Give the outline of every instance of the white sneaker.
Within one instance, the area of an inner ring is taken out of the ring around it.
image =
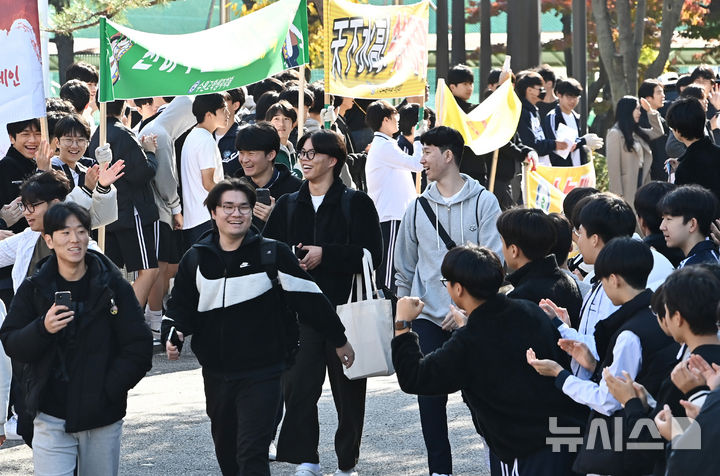
[[[432,473],[432,476],[452,476],[452,474],[444,474],[436,473]]]
[[[336,476],[358,476],[358,472],[353,467],[352,469],[345,471],[339,470],[338,468],[334,474]]]
[[[318,470],[317,471],[312,468],[309,467],[301,464],[302,465],[298,465],[296,469],[295,476],[323,476],[322,471]]]
[[[17,415],[13,415],[12,417],[8,419],[4,426],[5,435],[7,440],[22,440],[21,436],[17,434]]]
[[[276,461],[277,450],[274,441],[271,441],[270,446],[269,444],[268,457],[269,461]]]

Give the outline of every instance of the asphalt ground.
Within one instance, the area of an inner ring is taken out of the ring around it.
[[[179,362],[170,362],[159,352],[154,355],[152,371],[129,393],[128,412],[124,422],[121,453],[120,474],[127,476],[167,475],[199,476],[220,474],[216,461],[211,437],[209,420],[205,413],[205,400],[201,373],[198,363],[187,345]],[[370,378],[367,391],[365,424],[358,471],[360,475],[419,475],[428,474],[425,448],[420,424],[416,397],[401,392],[395,376]],[[448,419],[455,475],[489,475],[485,445],[473,428],[469,411],[458,393],[450,396],[448,406]],[[332,474],[337,466],[333,443],[337,419],[327,378],[319,404],[320,436],[320,458],[324,475]],[[0,449],[0,475],[31,475],[32,471],[32,450],[19,441],[7,441]],[[270,464],[272,475],[294,475],[294,465],[274,462]]]

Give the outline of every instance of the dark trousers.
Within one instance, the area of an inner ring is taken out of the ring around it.
[[[281,391],[281,378],[280,374],[230,379],[203,371],[206,400],[206,410],[211,422],[211,430],[218,462],[223,476],[248,475],[256,475],[269,476],[268,448],[272,438],[272,431]]]
[[[212,229],[212,220],[209,220],[194,227],[189,229],[182,230],[183,240],[183,247],[186,252],[192,245],[196,243],[203,234],[207,231]]]
[[[399,219],[380,223],[383,240],[383,254],[382,261],[379,267],[376,271],[376,283],[379,289],[384,286],[394,292],[396,291],[395,279],[394,278],[395,273],[394,260],[394,253],[397,234],[400,224]]]
[[[541,450],[528,456],[507,462],[503,462],[491,451],[489,452],[491,476],[572,476],[576,474],[572,472],[572,464],[576,454],[568,452],[566,448],[558,452],[553,452],[551,447],[549,446]]]
[[[350,380],[344,376],[341,364],[334,347],[325,341],[324,337],[309,327],[300,325],[300,347],[294,364],[283,376],[283,393],[285,401],[285,414],[277,444],[277,460],[296,464],[305,463],[319,463],[318,445],[319,441],[319,427],[317,403],[321,395],[326,369],[329,377],[334,401],[338,417],[338,424],[334,442],[340,471],[354,468],[358,461],[365,411],[366,379]]]
[[[446,408],[448,399],[447,395],[433,396],[418,395],[418,401],[422,431],[428,455],[428,461],[429,473],[452,474],[452,458],[448,432]],[[444,331],[437,325],[426,319],[418,319],[413,322],[413,331],[418,334],[421,351],[426,355],[441,347],[450,337],[451,333]]]

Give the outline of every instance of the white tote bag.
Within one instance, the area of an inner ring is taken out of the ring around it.
[[[351,380],[376,376],[388,376],[394,373],[391,351],[391,341],[394,335],[392,309],[390,300],[378,298],[378,294],[372,271],[372,259],[369,251],[364,248],[363,265],[363,274],[356,274],[353,278],[353,282],[347,304],[337,306],[337,312],[346,330],[345,335],[355,351],[355,360],[351,368],[344,368],[345,375]],[[363,282],[366,300],[363,300]],[[355,290],[355,302],[351,302]]]

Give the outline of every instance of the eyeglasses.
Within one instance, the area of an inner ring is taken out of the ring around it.
[[[580,235],[579,228],[573,228],[573,233],[578,237],[582,236]]]
[[[447,286],[447,285],[450,281],[450,280],[443,278],[439,280],[441,281],[439,282],[441,282],[443,286]]]
[[[240,214],[244,215],[248,215],[252,213],[252,207],[248,204],[240,204],[222,203],[221,207],[224,213],[228,216],[232,215],[236,208]]]
[[[46,203],[46,201],[39,201],[35,203],[28,203],[20,202],[20,206],[21,210],[26,211],[29,213],[34,213],[36,207],[44,203]]]
[[[84,138],[78,138],[62,137],[61,139],[60,137],[60,142],[65,146],[70,146],[74,144],[75,144],[82,147],[86,146],[88,144],[88,140]]]
[[[307,158],[307,160],[313,160],[316,154],[316,152],[314,149],[310,149],[306,150],[305,149],[301,149],[298,153],[299,160],[300,159]]]

